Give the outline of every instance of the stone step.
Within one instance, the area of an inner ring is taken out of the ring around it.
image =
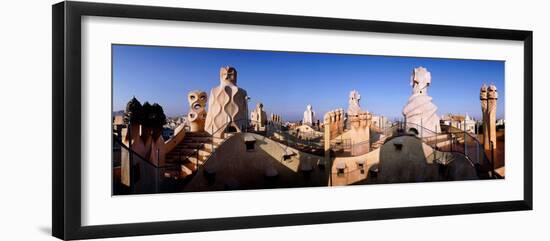
[[[203,137],[195,137],[193,138],[186,138],[179,144],[182,145],[192,145],[207,144],[211,144],[213,143],[216,147],[221,144],[226,140],[222,138],[215,138],[207,137],[209,138]]]
[[[185,166],[185,167],[193,172],[196,172],[198,168],[199,167],[195,164],[197,163],[190,162],[188,162],[182,165]]]
[[[219,137],[213,136],[212,138],[220,140],[224,140],[235,135],[237,133],[224,133],[224,137],[222,138],[223,137]]]
[[[218,138],[209,136],[206,132],[198,132],[186,136],[182,142],[177,145],[172,151],[166,154],[166,158],[167,162],[187,161],[193,162],[194,166],[197,161],[197,148],[202,146],[202,149],[198,149],[198,154],[199,164],[201,164],[208,159],[212,152],[216,148],[220,145],[228,138],[234,135],[234,133],[225,133],[226,138]]]
[[[218,145],[210,143],[204,143],[203,150],[207,151],[211,153],[213,150],[213,148],[217,148],[218,146]]]
[[[186,138],[189,137],[211,137],[211,135],[207,132],[187,132],[186,134]]]
[[[198,142],[184,142],[180,143],[177,147],[192,149],[196,149],[204,145],[204,143]]]
[[[181,172],[178,170],[168,170],[164,172],[164,177],[167,178],[175,179],[179,179],[181,175]]]
[[[182,141],[182,143],[205,143],[212,142],[212,137],[201,137],[197,136],[197,137],[192,136],[190,137],[186,136]],[[214,139],[216,139],[215,137]]]
[[[188,157],[187,160],[192,163],[196,164],[197,162],[197,158],[195,157]],[[205,160],[206,160],[207,157],[199,157],[198,165],[199,163],[199,165],[203,165]]]
[[[450,140],[446,139],[448,140],[443,140],[433,141],[425,142],[429,145],[433,145],[437,143],[438,148],[439,147],[442,147],[450,144],[451,142],[451,140]],[[462,138],[458,138],[452,143],[456,144],[461,145],[459,144],[464,144],[464,139]]]
[[[373,148],[371,149],[375,149],[379,148],[385,143],[386,137],[384,137],[373,143],[371,147]]]
[[[179,143],[181,144],[177,146],[179,147],[189,149],[196,149],[200,147],[203,147],[200,149],[205,150],[206,150],[210,152],[212,151],[212,146],[217,147],[217,145],[216,144],[208,143],[193,142],[190,142],[186,143]]]
[[[425,137],[422,138],[426,141],[437,141],[435,140],[441,141],[448,140],[450,139],[450,135],[448,134],[439,134],[435,136]],[[462,134],[457,134],[454,136],[458,139],[464,139],[464,135]]]
[[[214,139],[213,143],[216,145],[221,145],[225,140],[226,139],[221,139],[218,138]]]
[[[197,156],[197,150],[195,149],[180,149],[178,150],[174,150],[174,151],[167,154],[166,157],[171,158],[175,157],[179,157],[181,155],[182,159],[184,157],[193,157]],[[212,153],[208,150],[198,150],[198,155],[201,156],[208,156]]]
[[[207,156],[211,155],[211,152],[207,150],[199,150],[199,156]]]
[[[190,175],[194,172],[193,171],[184,165],[181,165],[181,177],[185,177]]]
[[[183,162],[189,159],[191,157],[185,156],[181,156],[181,160],[179,156],[166,156],[166,162],[168,163],[172,163]]]
[[[191,149],[177,146],[177,147],[166,155],[167,156],[189,156],[196,155],[197,151],[196,149]]]
[[[381,146],[385,143],[381,142],[379,143],[378,141],[377,143],[373,143],[372,146]]]
[[[181,160],[179,156],[167,156],[166,158],[166,162],[169,163],[173,163],[190,162],[194,164],[196,164],[197,163],[197,159],[196,155],[194,156],[183,156],[182,155]],[[204,155],[198,157],[198,163],[200,165],[204,164],[204,161],[211,155]]]

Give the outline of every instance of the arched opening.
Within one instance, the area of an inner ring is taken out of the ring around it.
[[[237,130],[234,126],[230,125],[226,127],[225,132],[228,133],[232,133],[237,132]]]
[[[417,129],[415,128],[409,128],[408,133],[411,134],[418,135],[419,133]]]

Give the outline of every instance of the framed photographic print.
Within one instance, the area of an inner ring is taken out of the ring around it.
[[[524,210],[532,210],[532,31],[527,31],[283,15],[65,1],[53,6],[53,234],[62,240],[235,229]]]

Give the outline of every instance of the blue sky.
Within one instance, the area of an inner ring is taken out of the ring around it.
[[[113,45],[113,111],[124,109],[127,102],[134,96],[142,102],[156,102],[162,105],[168,116],[182,115],[188,112],[187,92],[194,90],[203,90],[209,93],[210,89],[219,85],[219,69],[223,66],[234,66],[238,73],[237,85],[246,90],[251,98],[249,109],[253,109],[257,102],[262,102],[267,113],[278,113],[286,120],[299,120],[302,116],[307,104],[311,104],[319,117],[329,110],[337,108],[347,109],[349,92],[355,88],[361,93],[361,108],[393,119],[401,116],[401,111],[412,91],[409,82],[412,71],[415,67],[423,66],[431,72],[432,82],[428,92],[437,106],[439,116],[447,113],[466,114],[479,119],[481,115],[479,96],[479,89],[483,83],[494,83],[499,91],[497,118],[504,118],[504,62],[500,61],[447,59],[311,53],[172,47]]]

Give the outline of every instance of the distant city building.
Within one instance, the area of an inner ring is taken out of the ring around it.
[[[187,122],[185,117],[177,116],[175,117],[168,117],[166,121],[166,123],[163,127],[167,128],[174,129],[183,123]]]
[[[285,122],[284,126],[289,127],[287,128],[293,129],[299,126],[301,126],[301,123],[290,122],[286,121],[288,122]]]
[[[306,111],[304,111],[302,123],[303,125],[307,125],[312,126],[316,121],[315,113],[312,107],[312,105],[308,104],[306,108]]]
[[[441,120],[442,124],[454,127],[461,130],[466,130],[467,132],[474,133],[476,132],[475,127],[476,129],[476,121],[473,119],[467,114],[465,116],[463,115],[445,114],[447,115],[442,116]]]
[[[115,115],[113,118],[113,129],[114,133],[116,133],[119,137],[121,134],[121,132],[125,125],[123,117],[123,114],[118,114],[120,115]]]
[[[167,140],[171,138],[174,134],[174,129],[164,127],[162,131],[162,135],[165,140]]]
[[[372,126],[376,127],[382,130],[383,129],[385,129],[391,127],[391,122],[387,117],[379,115],[372,115]]]

